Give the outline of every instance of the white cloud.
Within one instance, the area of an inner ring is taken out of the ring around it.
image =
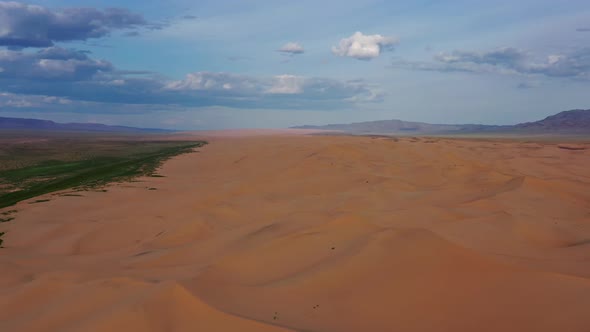
[[[294,42],[288,42],[280,48],[279,47],[278,52],[280,52],[284,54],[291,55],[301,54],[305,52],[304,48],[300,43]]]
[[[219,91],[229,91],[252,92],[258,89],[259,83],[254,79],[239,75],[227,73],[200,72],[186,74],[185,80],[173,81],[166,84],[165,89],[172,90],[196,90]]]
[[[0,78],[14,78],[21,79],[23,78],[36,79],[73,80],[83,80],[91,78],[97,74],[111,72],[114,68],[109,62],[90,58],[84,51],[78,51],[56,47],[52,47],[33,52],[28,52],[8,50],[0,50],[0,67],[4,69],[0,73]]]
[[[535,88],[540,86],[541,85],[537,82],[533,81],[524,81],[526,82],[522,82],[517,85],[517,88],[522,90],[531,89]]]
[[[19,99],[15,100],[8,100],[5,104],[4,106],[18,108],[26,108],[30,107],[37,106],[37,105],[25,100]]]
[[[335,55],[340,56],[352,57],[361,60],[370,60],[379,56],[383,50],[390,50],[399,43],[399,39],[395,37],[387,37],[379,34],[371,35],[365,35],[361,32],[357,32],[347,38],[341,39],[338,46],[332,47],[332,51]]]
[[[68,8],[56,11],[44,7],[14,2],[0,1],[0,46],[23,48],[30,47],[42,47],[53,46],[54,42],[75,41],[84,41],[90,39],[103,37],[109,35],[112,31],[134,29],[145,27],[153,29],[162,28],[161,25],[148,23],[141,15],[133,13],[125,9],[110,8],[103,10],[92,8]]]
[[[43,103],[50,104],[68,105],[72,103],[72,101],[66,98],[57,97],[53,96],[46,96],[41,99]]]
[[[304,92],[303,88],[305,81],[305,79],[301,77],[290,75],[280,75],[274,77],[272,86],[267,90],[267,93],[274,94],[300,94]]]
[[[300,76],[283,74],[271,77],[257,77],[227,73],[203,72],[195,72],[187,75],[183,80],[171,81],[164,84],[160,93],[178,104],[184,103],[193,106],[218,106],[246,108],[301,109],[313,107],[319,107],[326,109],[353,107],[357,104],[379,102],[383,101],[384,94],[377,86],[373,86],[363,81],[343,81],[321,78]]]
[[[104,82],[105,85],[116,86],[124,86],[126,83],[127,82],[123,79],[115,79],[113,80]]]
[[[547,62],[549,65],[553,65],[557,63],[566,57],[562,55],[549,55],[547,58]]]
[[[347,101],[354,103],[373,103],[382,102],[384,99],[386,95],[387,94],[379,89],[367,89],[365,93],[355,95],[347,99]]]
[[[450,53],[440,53],[435,56],[433,62],[397,60],[392,66],[416,70],[451,72],[498,73],[500,74],[541,75],[552,77],[566,77],[585,80],[590,79],[590,48],[583,48],[567,54],[555,54],[541,57],[519,49],[507,47],[482,52],[470,51],[454,51]]]
[[[68,60],[66,61],[62,60],[46,59],[40,59],[37,64],[40,68],[48,73],[55,72],[59,74],[66,73],[73,73],[76,68],[76,62]]]
[[[17,108],[24,108],[41,107],[49,105],[67,105],[71,104],[71,100],[64,98],[52,96],[36,95],[26,95],[10,93],[0,93],[0,107]]]
[[[271,79],[262,79],[228,73],[199,72],[189,74],[182,80],[168,82],[165,87],[166,90],[186,91],[213,91],[237,94],[248,94],[252,96],[262,93],[273,94],[298,94],[303,92],[303,87],[305,83],[305,78],[291,75],[280,75],[276,76]]]

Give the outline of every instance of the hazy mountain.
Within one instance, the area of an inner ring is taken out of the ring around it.
[[[72,131],[95,132],[164,132],[169,130],[142,128],[138,128],[122,126],[114,126],[92,123],[57,123],[52,121],[46,120],[30,119],[16,118],[0,117],[0,130],[28,130],[37,131],[41,130],[46,131]]]
[[[566,111],[547,117],[544,119],[539,121],[519,124],[515,126],[516,128],[534,130],[562,131],[583,132],[590,132],[590,109],[588,110],[576,110]]]
[[[521,132],[554,132],[590,133],[590,110],[570,110],[551,116],[539,121],[514,125],[506,125],[500,126],[473,124],[460,124],[456,125],[440,124],[433,124],[418,122],[409,122],[398,120],[386,120],[365,122],[361,122],[346,124],[332,124],[320,126],[312,126],[308,125],[292,127],[292,128],[307,129],[334,130],[355,133],[369,133],[373,134],[394,133],[414,133],[421,134],[430,133],[434,134],[441,133],[483,133],[506,132],[518,133]]]

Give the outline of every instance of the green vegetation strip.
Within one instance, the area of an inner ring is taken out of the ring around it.
[[[164,144],[153,151],[125,151],[112,155],[103,156],[99,155],[91,157],[87,159],[70,161],[66,160],[47,160],[25,167],[0,171],[0,185],[11,190],[0,191],[0,208],[11,206],[19,202],[45,194],[72,188],[80,190],[99,187],[111,182],[127,181],[137,176],[154,176],[157,169],[163,161],[177,155],[190,152],[195,148],[203,146],[206,142],[200,141],[188,143],[184,142],[173,144]]]

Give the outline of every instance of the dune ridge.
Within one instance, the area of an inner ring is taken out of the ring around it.
[[[6,248],[0,250],[0,330],[5,331],[286,331],[586,331],[590,323],[590,197],[590,149],[562,149],[558,143],[513,141],[329,136],[299,136],[291,134],[250,135],[233,133],[206,137],[211,142],[197,153],[175,157],[162,167],[163,178],[143,178],[138,182],[110,185],[107,192],[85,192],[82,197],[53,196],[44,204],[19,203],[15,221],[1,224]]]

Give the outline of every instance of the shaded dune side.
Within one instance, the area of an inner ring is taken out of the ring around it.
[[[492,261],[447,241],[427,230],[415,229],[402,230],[386,228],[376,229],[362,222],[338,223],[275,240],[271,243],[223,260],[194,280],[185,282],[188,287],[212,303],[229,312],[238,312],[262,321],[273,322],[298,330],[321,331],[521,331],[525,330],[546,331],[564,330],[573,331],[584,331],[590,302],[590,280],[533,272]],[[348,233],[360,234],[354,242],[347,237]],[[263,264],[259,259],[261,254],[267,258]],[[543,319],[538,319],[538,312],[543,312]]]
[[[167,177],[108,187],[107,193],[84,193],[85,197],[59,197],[43,204],[20,204],[16,222],[2,224],[7,248],[0,250],[0,331],[259,331],[287,329],[313,331],[588,331],[590,299],[590,173],[590,150],[566,150],[551,144],[449,140],[346,137],[217,138],[199,153],[180,156],[166,163],[161,173]]]
[[[194,296],[181,286],[175,283],[170,283],[159,286],[150,293],[142,295],[140,299],[122,302],[104,317],[94,317],[86,326],[82,325],[79,331],[196,331],[269,331],[286,331],[288,330],[220,312],[211,307]]]
[[[206,304],[175,282],[153,284],[125,278],[117,278],[73,285],[48,280],[36,283],[6,296],[0,304],[3,313],[12,319],[9,323],[0,323],[0,327],[4,331],[186,331],[283,331],[284,329],[223,313]],[[22,310],[21,302],[28,306],[26,311]]]

